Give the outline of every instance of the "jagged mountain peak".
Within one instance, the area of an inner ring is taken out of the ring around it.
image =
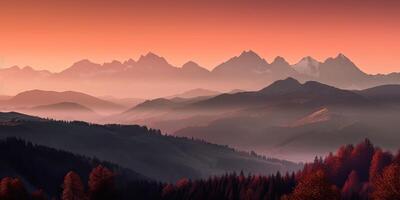
[[[247,50],[249,51],[244,51],[238,56],[241,57],[250,57],[257,58],[261,58],[257,53],[251,50]]]
[[[152,52],[149,52],[145,55],[141,55],[137,62],[136,63],[138,64],[149,65],[150,67],[156,65],[169,65],[169,64],[165,58],[157,55],[156,54]]]
[[[163,57],[159,56],[156,54],[152,52],[148,52],[147,54],[143,55],[141,55],[138,61],[139,63],[142,60],[166,60]]]
[[[263,73],[266,69],[266,67],[268,64],[266,60],[262,58],[257,54],[253,51],[249,50],[251,51],[244,51],[238,56],[236,56],[221,64],[216,67],[211,71],[219,73],[223,73],[227,72],[231,74],[235,74],[235,76],[239,76],[243,75],[244,72],[245,74],[252,73]]]
[[[309,56],[302,58],[299,62],[293,65],[293,67],[298,73],[307,75],[313,77],[318,77],[319,75],[319,67],[320,63],[315,59],[310,56]]]
[[[324,63],[331,62],[337,62],[343,64],[350,64],[354,65],[354,63],[346,56],[342,53],[340,53],[335,57],[331,57],[327,59],[326,60]]]
[[[335,57],[338,59],[338,58],[343,59],[349,59],[342,53],[337,53],[339,54]]]

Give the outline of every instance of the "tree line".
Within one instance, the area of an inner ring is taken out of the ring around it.
[[[48,199],[75,200],[144,199],[149,200],[224,200],[341,200],[395,200],[400,199],[400,153],[393,154],[374,146],[367,138],[366,140],[356,145],[346,145],[339,148],[336,153],[332,153],[324,158],[316,157],[314,162],[306,164],[303,169],[295,173],[276,174],[267,176],[238,173],[231,173],[219,176],[214,176],[207,179],[192,180],[184,178],[175,183],[161,183],[147,179],[139,179],[122,182],[118,180],[119,172],[100,164],[95,167],[83,178],[73,170],[66,173],[63,180],[59,183],[60,193],[50,197],[44,190],[38,189],[28,192],[24,185],[24,181],[19,178],[3,177],[0,183],[0,200]]]

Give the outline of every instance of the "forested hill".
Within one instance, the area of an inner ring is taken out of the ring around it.
[[[61,185],[65,175],[70,171],[73,171],[83,178],[84,183],[88,181],[87,176],[93,168],[99,165],[105,166],[115,172],[117,181],[121,184],[126,182],[142,180],[149,180],[148,178],[130,170],[108,162],[101,161],[97,159],[74,154],[64,151],[46,147],[41,145],[38,145],[15,138],[7,138],[0,141],[0,154],[2,155],[0,158],[0,179],[6,177],[17,177],[23,181],[30,190],[42,189],[51,196],[57,195],[62,190]]]
[[[193,178],[203,178],[224,173],[242,170],[246,173],[261,174],[270,174],[278,171],[285,172],[299,169],[299,165],[290,162],[273,159],[266,159],[256,155],[244,152],[239,152],[231,148],[224,146],[207,143],[202,141],[163,135],[158,131],[135,125],[100,125],[81,122],[74,122],[56,121],[34,118],[16,113],[0,113],[0,138],[16,137],[42,145],[112,162],[156,180],[174,182],[182,177]]]

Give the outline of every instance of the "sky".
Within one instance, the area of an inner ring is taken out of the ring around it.
[[[166,58],[172,65],[179,66],[190,60],[210,69],[245,50],[253,50],[270,62],[277,56],[283,56],[291,63],[295,63],[305,56],[311,56],[322,61],[339,53],[343,53],[364,71],[373,74],[400,71],[400,1],[396,0],[246,0],[151,0],[139,1],[115,0],[111,1],[105,0],[1,0],[0,5],[0,67],[7,67],[15,65],[26,66],[53,71],[61,71],[80,59],[88,59],[99,63],[117,60],[137,59],[141,55],[151,51]]]

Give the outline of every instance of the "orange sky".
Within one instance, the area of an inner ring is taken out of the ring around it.
[[[244,50],[252,49],[270,61],[277,55],[283,56],[291,63],[297,62],[303,56],[310,55],[320,60],[341,52],[347,55],[363,70],[369,73],[386,73],[400,70],[400,0],[266,0],[262,1],[242,0],[203,0],[199,1],[189,0],[149,0],[145,1],[107,0],[86,1],[74,0],[1,0],[0,5],[0,67],[7,67],[13,65],[29,65],[39,69],[47,69],[53,71],[60,71],[79,59],[88,58],[97,62],[103,62],[115,59],[124,60],[131,58],[137,59],[141,54],[151,51],[163,56],[174,65],[179,66],[190,59],[209,69]]]

